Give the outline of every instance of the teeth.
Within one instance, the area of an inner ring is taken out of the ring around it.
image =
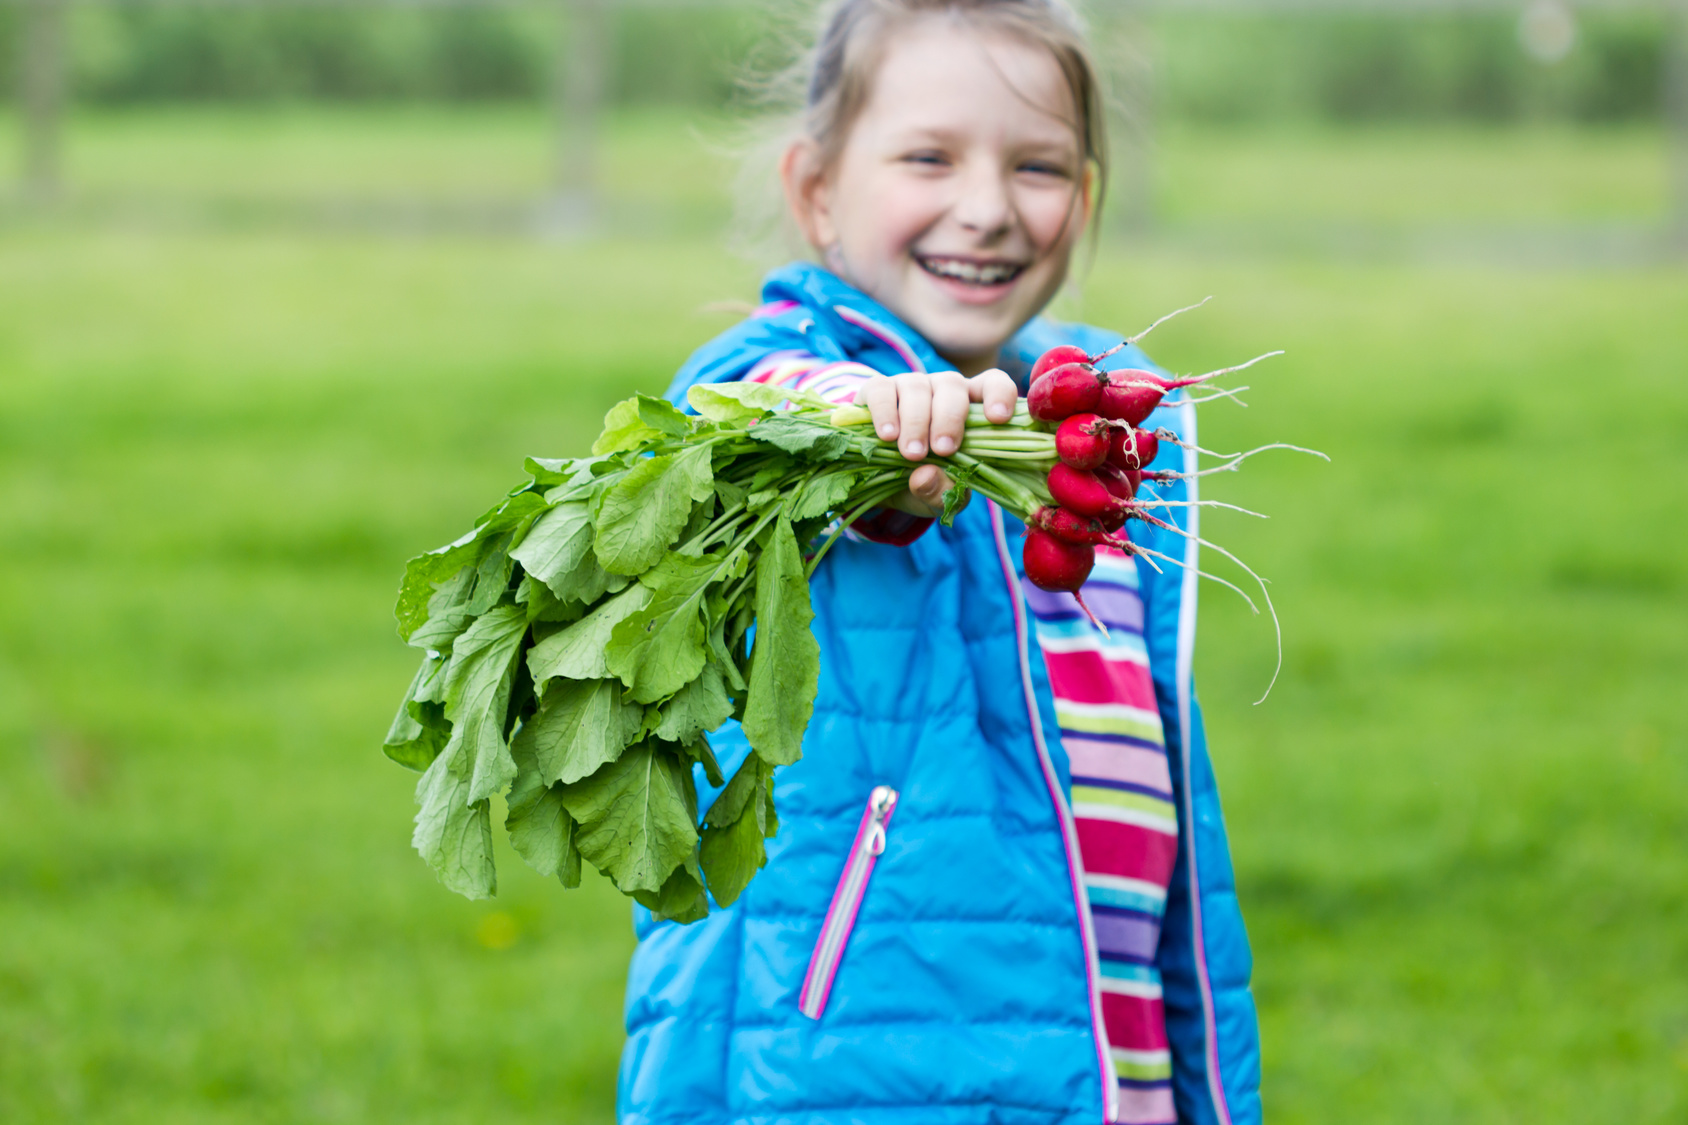
[[[927,270],[937,275],[952,278],[973,284],[990,285],[1003,283],[1017,275],[1021,267],[1013,264],[992,263],[981,264],[960,259],[934,258],[920,258],[920,264]]]

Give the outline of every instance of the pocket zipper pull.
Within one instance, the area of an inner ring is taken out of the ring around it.
[[[882,785],[873,789],[827,913],[809,965],[799,1000],[800,1012],[812,1019],[819,1019],[824,1010],[877,858],[885,849],[887,825],[900,796],[894,788]]]

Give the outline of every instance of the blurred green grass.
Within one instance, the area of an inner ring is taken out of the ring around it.
[[[715,173],[687,177],[684,121],[647,115],[612,135],[608,176],[654,179],[652,200],[701,198],[698,234],[637,231],[589,242],[20,222],[0,233],[0,1119],[23,1122],[608,1121],[629,928],[621,899],[597,884],[567,896],[502,852],[500,899],[473,905],[446,894],[407,848],[412,777],[382,759],[377,745],[412,664],[388,616],[401,560],[452,537],[517,475],[521,455],[581,450],[609,404],[636,388],[657,389],[690,349],[731,321],[700,306],[753,295],[757,271],[722,254],[701,219],[725,197]],[[1531,269],[1197,255],[1105,243],[1066,312],[1127,330],[1210,292],[1215,303],[1156,332],[1154,354],[1178,368],[1206,368],[1279,346],[1290,354],[1249,374],[1251,408],[1205,408],[1210,449],[1286,440],[1326,449],[1334,464],[1269,454],[1207,491],[1272,513],[1268,523],[1214,514],[1207,529],[1269,575],[1286,625],[1286,674],[1267,704],[1251,708],[1272,668],[1271,632],[1220,589],[1205,593],[1199,673],[1257,959],[1269,1112],[1281,1122],[1680,1120],[1688,1103],[1688,864],[1682,849],[1688,727],[1678,702],[1687,674],[1688,271]],[[299,114],[270,178],[239,167],[244,117],[138,117],[108,124],[127,156],[84,137],[72,168],[108,163],[113,191],[151,162],[144,138],[197,132],[205,161],[163,160],[158,189],[336,191],[363,144],[345,116]],[[543,145],[446,113],[354,171],[367,190],[526,191],[543,177]],[[1537,207],[1573,219],[1587,181],[1627,215],[1654,207],[1623,160],[1590,160],[1611,137],[1535,135]],[[1355,135],[1307,136],[1281,150],[1255,138],[1211,152],[1260,169],[1199,210],[1305,208],[1308,160],[1338,164]],[[1431,185],[1486,145],[1437,132],[1408,136],[1389,176]]]

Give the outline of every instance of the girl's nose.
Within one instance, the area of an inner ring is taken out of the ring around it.
[[[977,166],[968,170],[961,180],[960,193],[952,209],[952,215],[963,227],[985,238],[998,237],[1007,231],[1013,220],[1013,211],[1006,185],[997,169]]]

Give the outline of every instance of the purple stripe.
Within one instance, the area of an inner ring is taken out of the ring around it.
[[[1083,591],[1086,601],[1099,618],[1110,626],[1141,634],[1143,627],[1143,604],[1138,594],[1123,587],[1110,584],[1087,584]],[[1068,619],[1084,616],[1072,594],[1045,591],[1026,583],[1026,594],[1034,615],[1044,619]]]
[[[1121,915],[1105,912],[1103,908],[1092,906],[1092,915],[1099,951],[1105,954],[1120,955],[1148,960],[1154,957],[1159,942],[1159,924],[1155,921],[1141,916]]]
[[[1085,740],[1123,745],[1156,752],[1165,755],[1166,748],[1160,743],[1127,735],[1087,731],[1078,731],[1062,728],[1061,732],[1064,737],[1081,738]]]
[[[1072,784],[1136,793],[1170,801],[1174,800],[1171,792],[1136,783],[1072,774]]]

